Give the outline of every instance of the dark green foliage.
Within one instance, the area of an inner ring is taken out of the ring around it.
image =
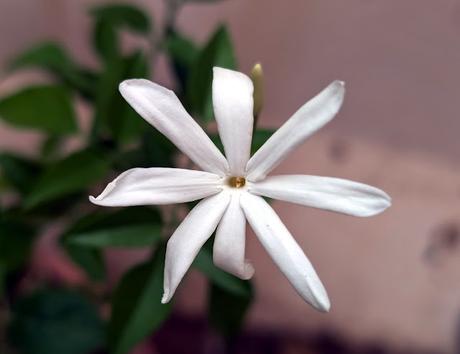
[[[238,279],[241,284],[241,287],[245,288],[247,294],[240,295],[230,292],[219,286],[214,284],[210,284],[209,297],[209,319],[211,324],[224,336],[229,339],[237,335],[240,331],[247,312],[254,298],[254,294],[252,284],[248,281]]]
[[[182,33],[171,31],[165,42],[165,48],[169,56],[176,78],[180,87],[179,94],[183,96],[188,84],[191,69],[195,62],[199,54],[199,50],[194,42],[190,39],[184,36]]]
[[[4,270],[15,270],[19,267],[25,264],[29,257],[32,245],[35,238],[36,230],[28,224],[18,221],[2,217],[0,220],[0,264]]]
[[[48,166],[38,177],[31,190],[24,202],[25,207],[29,209],[36,206],[73,193],[82,191],[99,181],[106,176],[108,169],[108,160],[93,150],[84,150],[73,154]]]
[[[9,327],[10,341],[24,354],[86,354],[102,346],[104,342],[104,327],[95,307],[79,294],[66,290],[43,290],[20,299],[14,304],[12,320]]]
[[[126,28],[139,33],[148,34],[151,29],[151,19],[140,9],[131,5],[125,4],[111,4],[109,5],[104,5],[93,8],[89,13],[95,18],[96,22],[101,21],[109,23],[116,28]]]
[[[39,163],[28,158],[11,153],[5,153],[0,153],[0,171],[6,182],[17,191],[22,194],[25,194],[29,192],[34,182],[41,170]]]
[[[202,248],[196,258],[193,264],[196,268],[200,270],[212,283],[230,293],[240,296],[249,296],[248,288],[236,277],[222,270],[214,265],[212,258],[212,252],[209,246],[210,243],[208,241],[208,245]]]
[[[91,248],[118,247],[147,247],[152,246],[161,240],[161,233],[162,223],[160,213],[154,209],[145,207],[132,207],[113,211],[102,209],[86,216],[79,220],[66,234],[64,241],[69,246]]]
[[[93,8],[90,12],[95,21],[93,36],[93,44],[96,51],[103,60],[108,63],[112,62],[121,56],[119,36],[118,31],[122,29],[127,29],[142,34],[147,35],[151,29],[150,19],[139,9],[130,5],[116,4],[111,4]]]
[[[120,354],[129,353],[132,348],[139,342],[159,327],[169,314],[171,309],[171,304],[161,304],[161,299],[163,292],[163,274],[165,247],[160,247],[152,260],[147,262],[132,269],[124,276],[115,292],[112,302],[112,315],[109,325],[109,345],[112,354]]]
[[[63,47],[58,44],[51,42],[46,42],[32,48],[18,56],[10,64],[11,69],[18,69],[30,67],[42,69],[50,73],[62,83],[77,91],[85,98],[89,98],[94,95],[93,88],[95,76],[91,71],[82,68],[77,65]]]
[[[193,113],[197,114],[207,122],[211,120],[213,116],[212,101],[212,87],[213,67],[216,66],[232,69],[236,69],[236,62],[230,36],[226,28],[223,26],[216,31],[198,55],[191,68],[187,85],[187,101]]]
[[[75,133],[77,130],[77,126],[71,98],[68,92],[65,88],[58,86],[51,86],[41,86],[29,87],[9,96],[0,99],[0,118],[12,125],[18,128],[36,129],[43,132],[55,134],[64,134]]]
[[[126,102],[118,91],[118,87],[121,82],[126,79],[139,78],[144,78],[149,76],[149,69],[145,55],[141,52],[136,52],[131,55],[118,61],[109,62],[106,68],[100,79],[99,86],[98,84],[100,94],[96,106],[96,118],[101,126],[106,128],[111,136],[117,141],[123,143],[129,142],[138,137],[149,126]]]

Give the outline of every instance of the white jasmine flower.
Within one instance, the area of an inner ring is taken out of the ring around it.
[[[310,101],[303,105],[282,127],[278,129],[251,158],[250,151],[253,127],[253,84],[247,76],[238,72],[215,67],[212,94],[215,115],[226,158],[187,112],[173,92],[148,80],[138,79],[124,81],[120,86],[120,92],[132,107],[148,122],[168,138],[203,171],[174,168],[134,168],[123,173],[107,186],[97,198],[90,197],[91,202],[103,206],[121,206],[154,205],[188,202],[204,198],[193,208],[168,241],[165,262],[163,303],[169,302],[200,249],[217,228],[213,249],[214,263],[221,268],[243,279],[249,279],[254,273],[253,267],[245,259],[245,227],[247,219],[262,244],[286,277],[302,298],[320,311],[329,311],[330,304],[327,294],[312,265],[290,233],[272,208],[262,197],[267,197],[356,216],[365,217],[378,214],[390,206],[390,197],[381,190],[364,184],[336,178],[301,175],[266,176],[297,146],[332,119],[338,111],[343,101],[345,91],[343,82],[335,81]]]

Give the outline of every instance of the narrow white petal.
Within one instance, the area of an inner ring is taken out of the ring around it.
[[[246,219],[240,205],[240,192],[233,192],[230,203],[225,212],[217,229],[213,247],[213,259],[215,264],[226,271],[242,279],[250,279],[254,273],[254,269],[250,263],[245,260],[246,226]]]
[[[217,193],[222,190],[222,177],[212,173],[200,171],[171,168],[134,168],[124,172],[108,185],[104,190],[97,198],[90,196],[90,201],[95,204],[103,206],[121,206],[154,205],[181,203],[200,199]]]
[[[141,79],[134,79],[125,81],[120,84],[119,89],[122,95],[126,100],[143,118],[157,129],[169,139],[184,153],[193,161],[204,170],[222,175],[228,171],[228,164],[225,158],[202,129],[186,111],[174,92],[147,80]]]
[[[273,169],[294,149],[302,143],[310,136],[331,120],[332,120],[341,107],[344,97],[345,90],[343,81],[335,81],[315,97],[300,108],[284,125],[280,127],[250,159],[247,166],[248,176],[248,180],[255,181],[262,179]]]
[[[250,152],[253,126],[253,84],[250,78],[239,72],[217,67],[214,67],[213,74],[213,83],[212,90],[214,111],[220,136],[224,147],[231,174],[239,176],[243,175],[250,156]]]
[[[250,191],[255,194],[303,205],[361,217],[368,217],[382,212],[391,205],[391,199],[386,193],[379,189],[365,184],[337,178],[302,175],[282,175],[280,176],[270,176],[259,182],[251,184]]]
[[[258,237],[260,241],[274,261],[296,290],[303,299],[319,310],[327,312],[330,308],[330,303],[325,289],[313,267],[299,246],[271,207],[261,197],[253,195],[249,193],[243,193],[240,199],[241,205],[249,223]]]
[[[164,276],[164,294],[162,299],[162,303],[166,303],[170,301],[183,277],[191,265],[199,251],[215,230],[230,201],[230,194],[223,192],[214,196],[204,199],[194,207],[178,227],[167,243]]]

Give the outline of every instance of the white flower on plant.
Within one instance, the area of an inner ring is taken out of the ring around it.
[[[378,214],[391,205],[390,197],[381,190],[364,184],[336,178],[302,175],[289,175],[267,176],[288,154],[312,134],[334,118],[342,104],[345,90],[343,82],[335,81],[302,107],[266,141],[264,145],[250,158],[250,151],[253,128],[253,83],[245,74],[215,67],[212,87],[212,96],[215,116],[226,157],[219,150],[201,128],[186,111],[174,93],[163,87],[144,79],[127,80],[120,84],[120,92],[132,107],[148,122],[168,138],[203,171],[174,168],[134,168],[124,172],[106,187],[97,198],[90,197],[91,202],[103,206],[157,205],[188,202],[202,199],[189,213],[175,231],[167,243],[164,277],[163,303],[169,302],[202,246],[217,228],[213,248],[213,260],[218,267],[243,279],[250,279],[255,271],[245,257],[245,229],[247,220],[262,244],[285,276],[303,299],[320,311],[329,311],[330,303],[326,291],[309,260],[275,212],[263,197],[271,198],[361,217]]]

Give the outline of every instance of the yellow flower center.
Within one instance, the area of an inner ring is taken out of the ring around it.
[[[228,180],[228,185],[233,188],[241,188],[245,186],[246,182],[245,178],[243,177],[230,177]]]

